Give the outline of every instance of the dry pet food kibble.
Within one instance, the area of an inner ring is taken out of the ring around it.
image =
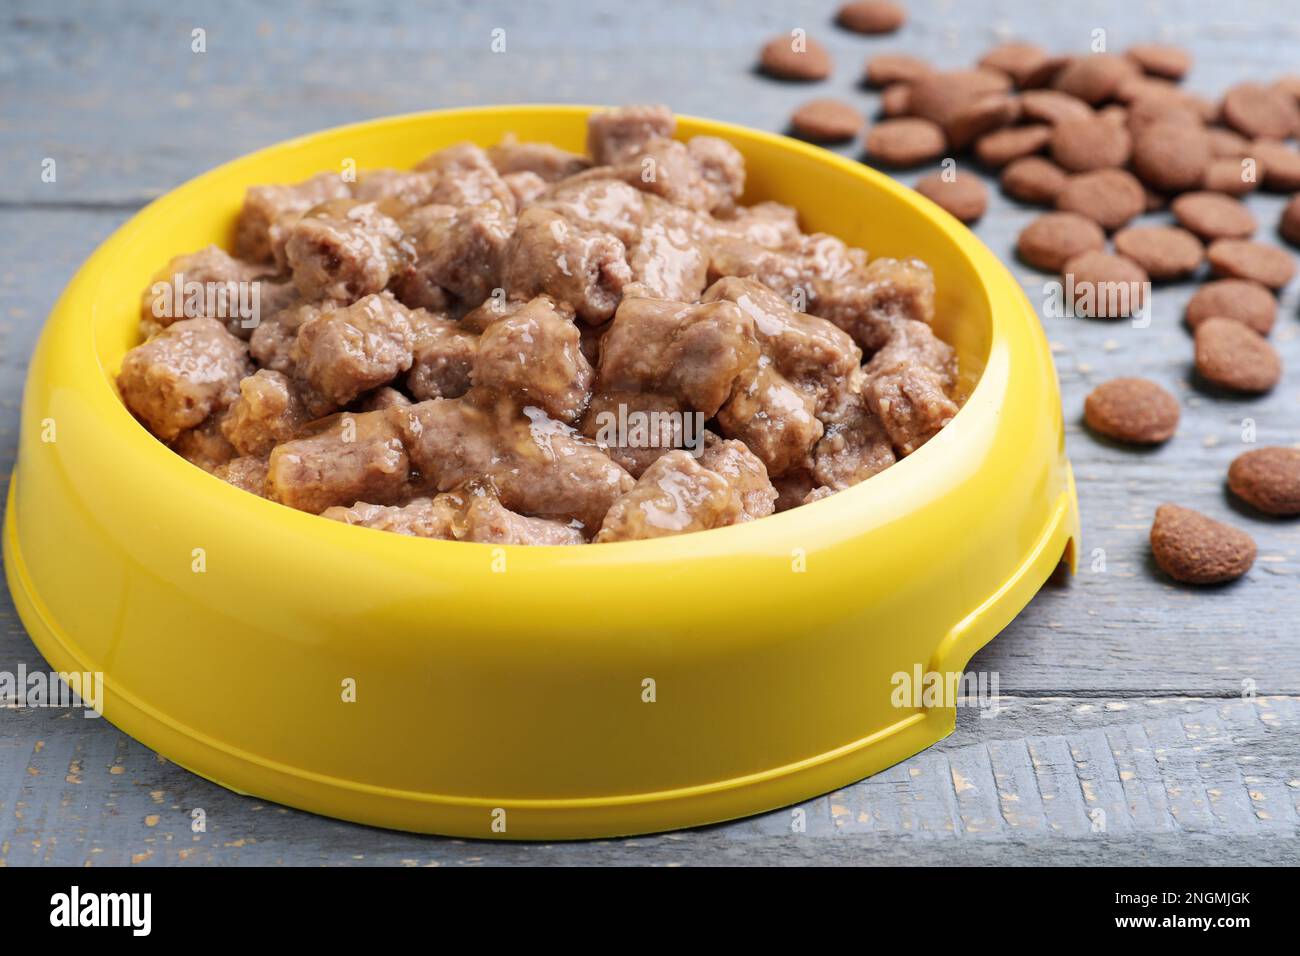
[[[1132,60],[1147,74],[1171,80],[1181,80],[1191,67],[1191,55],[1184,49],[1170,45],[1158,44],[1140,44],[1130,47],[1125,54]]]
[[[1156,383],[1142,378],[1116,378],[1096,387],[1085,399],[1084,413],[1087,426],[1095,432],[1117,441],[1133,444],[1147,445],[1163,443],[1175,434],[1180,416],[1180,407],[1175,397]]]
[[[987,208],[988,189],[976,175],[960,173],[945,179],[945,173],[935,172],[917,182],[916,190],[939,205],[965,224],[979,220]]]
[[[1280,289],[1289,283],[1295,273],[1295,263],[1290,254],[1279,248],[1252,241],[1236,239],[1221,239],[1214,242],[1208,247],[1207,256],[1214,272],[1220,276],[1253,280],[1271,289]]]
[[[760,66],[767,73],[775,78],[799,81],[816,81],[828,78],[833,70],[833,63],[829,53],[819,42],[810,37],[785,34],[773,38],[763,47],[760,56]]]
[[[1257,227],[1254,217],[1239,200],[1213,192],[1195,192],[1182,195],[1173,201],[1170,209],[1181,225],[1207,241],[1218,239],[1243,239],[1253,235]]]
[[[873,56],[867,63],[864,77],[867,84],[876,88],[882,88],[897,83],[911,83],[926,75],[934,72],[932,67],[924,61],[911,55],[896,53],[884,53]]]
[[[1278,301],[1268,289],[1256,282],[1244,279],[1221,279],[1205,283],[1195,292],[1187,304],[1185,318],[1187,325],[1194,330],[1207,319],[1218,317],[1239,321],[1262,336],[1268,335],[1274,326]]]
[[[1215,584],[1236,580],[1251,569],[1257,553],[1254,540],[1246,533],[1187,508],[1165,503],[1158,508],[1150,534],[1150,542],[1154,558],[1161,569],[1176,581],[1193,584]]]
[[[1006,194],[1022,202],[1038,205],[1052,205],[1069,180],[1068,175],[1053,163],[1041,157],[1029,156],[1011,162],[1004,170],[1000,179],[1001,187]]]
[[[837,23],[846,29],[863,34],[885,34],[897,31],[906,21],[907,15],[905,9],[889,0],[855,0],[842,6],[837,15]]]
[[[1085,252],[1105,250],[1105,234],[1095,222],[1078,214],[1066,212],[1057,212],[1043,215],[1028,225],[1020,234],[1017,245],[1018,254],[1028,264],[1046,272],[1055,273],[1060,271],[1067,261]]]
[[[1133,166],[1136,173],[1146,184],[1159,191],[1172,193],[1200,187],[1211,158],[1211,150],[1208,136],[1200,126],[1175,120],[1163,119],[1138,128],[1133,145]]]
[[[1245,325],[1232,319],[1213,317],[1200,322],[1195,331],[1195,366],[1199,375],[1209,383],[1236,392],[1258,394],[1270,391],[1278,382],[1282,373],[1281,359],[1272,345]]]
[[[1279,234],[1288,242],[1294,245],[1300,245],[1300,196],[1293,196],[1284,209],[1279,221]]]
[[[919,165],[942,155],[946,147],[946,140],[942,129],[932,121],[914,117],[883,120],[875,125],[868,132],[865,143],[867,154],[889,167],[909,167]]]
[[[1300,110],[1294,98],[1280,91],[1260,84],[1246,82],[1233,87],[1225,94],[1222,104],[1222,115],[1226,123],[1247,137],[1274,140],[1285,140],[1295,135],[1300,126]]]
[[[1080,314],[1096,318],[1124,318],[1139,312],[1144,306],[1149,277],[1136,263],[1126,257],[1093,249],[1070,259],[1062,266],[1062,273],[1073,280],[1075,295],[1074,309]]]
[[[910,84],[900,82],[892,84],[882,91],[880,99],[880,115],[886,118],[893,118],[905,116],[910,111],[911,91]]]
[[[1257,141],[1250,146],[1246,156],[1257,161],[1257,175],[1261,178],[1265,189],[1278,192],[1293,192],[1300,189],[1300,152],[1285,144],[1271,141]]]
[[[1146,204],[1146,195],[1140,182],[1127,171],[1120,169],[1103,169],[1072,176],[1057,197],[1056,204],[1058,209],[1079,214],[1091,219],[1108,231],[1118,229],[1143,212]]]
[[[1122,230],[1114,235],[1114,244],[1117,251],[1138,263],[1153,280],[1162,281],[1174,280],[1192,274],[1204,260],[1204,246],[1193,234],[1181,228],[1170,226],[1137,226]]]
[[[1238,158],[1224,158],[1212,159],[1205,169],[1202,187],[1207,191],[1238,197],[1254,192],[1260,184],[1255,170],[1251,169],[1248,164]]]
[[[978,63],[980,67],[997,70],[1007,74],[1019,89],[1040,87],[1049,82],[1061,65],[1060,61],[1036,44],[1018,41],[1010,41],[988,50]]]
[[[1052,126],[1068,120],[1085,120],[1091,118],[1094,114],[1090,106],[1074,96],[1055,90],[1026,90],[1020,97],[1022,115],[1026,120],[1046,122]]]
[[[1138,67],[1131,61],[1115,54],[1095,53],[1078,57],[1064,67],[1056,77],[1053,85],[1056,89],[1073,95],[1091,105],[1098,105],[1114,97],[1123,82],[1138,75]]]
[[[1128,161],[1132,146],[1130,135],[1123,125],[1098,115],[1085,118],[1064,120],[1055,126],[1050,143],[1051,156],[1058,165],[1069,172],[1082,172],[1111,167],[1121,167]]]
[[[857,136],[864,124],[861,114],[851,105],[835,99],[818,99],[807,102],[796,110],[791,119],[791,127],[798,136],[817,143],[828,143],[850,140]]]
[[[1016,159],[1040,152],[1051,139],[1051,127],[1045,124],[1028,125],[1008,127],[988,133],[975,142],[975,155],[983,165],[993,168],[999,168]]]
[[[1244,453],[1233,460],[1228,473],[1228,485],[1233,494],[1265,514],[1280,516],[1300,515],[1300,448],[1266,447]]]

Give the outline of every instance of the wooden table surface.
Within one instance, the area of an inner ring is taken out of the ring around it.
[[[173,766],[104,722],[57,710],[0,709],[0,864],[346,864],[1056,863],[1295,863],[1300,855],[1300,523],[1263,520],[1231,502],[1222,488],[1226,466],[1242,449],[1242,420],[1253,419],[1261,445],[1300,443],[1300,349],[1296,283],[1285,292],[1274,340],[1289,367],[1284,381],[1269,397],[1241,402],[1202,394],[1190,382],[1191,344],[1179,318],[1192,284],[1158,288],[1151,327],[1045,317],[1058,366],[1083,517],[1083,562],[1072,583],[1048,586],[971,667],[999,673],[1002,709],[993,719],[964,710],[950,739],[875,777],[807,803],[807,833],[792,833],[789,809],[723,826],[630,840],[549,845],[502,845],[414,836],[341,823],[234,795]],[[6,475],[13,464],[22,381],[43,318],[82,259],[141,205],[203,170],[271,142],[345,122],[418,109],[508,102],[666,102],[680,111],[781,131],[793,106],[814,95],[838,95],[874,112],[876,96],[855,86],[867,55],[902,49],[951,66],[966,65],[996,40],[1018,37],[1081,53],[1101,28],[1112,50],[1149,39],[1184,43],[1197,57],[1187,85],[1212,96],[1238,80],[1296,71],[1300,25],[1288,3],[1098,0],[1045,4],[965,0],[911,0],[912,22],[895,37],[863,38],[831,27],[832,2],[662,0],[654,4],[446,3],[417,8],[395,3],[180,4],[8,2],[0,15],[0,205],[9,238],[0,268],[0,450]],[[1235,586],[1196,592],[1175,586],[1154,570],[1145,541],[1153,509],[1174,500],[1230,521],[1256,536],[1260,560]],[[1079,423],[1084,394],[1096,383],[1119,373],[1150,376],[1181,396],[1184,420],[1177,438],[1158,451],[1136,452],[1093,440]],[[760,41],[794,26],[822,39],[837,59],[834,78],[810,87],[775,83],[752,71]],[[1013,262],[1014,236],[1035,215],[996,194],[977,232],[1014,270],[1037,305],[1047,278]],[[6,594],[0,602],[0,670],[43,667]],[[1283,199],[1262,195],[1249,201],[1269,242]],[[206,812],[207,832],[190,832],[194,808]],[[57,182],[42,181],[42,160],[56,160]],[[505,30],[506,52],[488,50],[496,28]],[[206,53],[191,52],[194,29],[205,30]]]

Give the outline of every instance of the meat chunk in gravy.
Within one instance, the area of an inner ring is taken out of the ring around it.
[[[291,380],[282,373],[263,368],[239,383],[240,393],[221,422],[221,432],[241,456],[266,456],[277,444],[291,439],[308,420],[308,412]]]
[[[264,310],[272,312],[285,297],[282,287],[266,278],[273,269],[265,264],[245,262],[234,258],[218,247],[210,245],[202,250],[173,258],[141,296],[141,318],[157,331],[177,321],[189,318],[212,318],[224,322],[228,331],[240,338],[248,339]]]
[[[524,514],[575,522],[589,534],[594,533],[613,500],[633,485],[633,479],[595,444],[535,406],[520,407],[487,394],[473,392],[459,400],[433,400],[389,411],[400,428],[414,466],[434,489],[445,492],[477,477],[490,477],[506,507]]]
[[[648,468],[631,490],[613,502],[604,518],[596,542],[609,542],[644,539],[726,526],[739,522],[744,514],[741,497],[736,488],[721,475],[701,464],[687,452],[676,449],[660,457]]]
[[[625,245],[613,235],[581,229],[557,213],[541,206],[530,206],[519,216],[515,231],[505,250],[502,271],[503,286],[511,297],[527,299],[547,294],[571,307],[578,317],[592,324],[602,324],[613,315],[625,286],[632,278]]]
[[[952,397],[956,384],[957,361],[954,349],[935,336],[929,325],[907,319],[898,323],[890,340],[866,365],[864,392],[867,403],[887,432],[899,456],[910,454],[931,438],[951,420],[959,409]]]
[[[380,211],[375,203],[364,203],[348,199],[330,201],[313,208],[293,224],[285,244],[285,254],[299,293],[307,300],[333,299],[347,304],[384,290],[391,279],[415,257],[411,242],[394,219]]]
[[[652,140],[671,138],[676,128],[675,116],[666,105],[636,106],[593,114],[588,121],[588,150],[597,166],[615,165],[637,154]]]
[[[356,414],[344,413],[317,422],[311,433],[276,445],[269,457],[267,481],[268,496],[281,503],[301,510],[318,513],[329,507],[364,501],[382,504],[398,503],[411,497],[410,462],[399,430],[388,418],[396,409]]]
[[[415,337],[409,311],[389,294],[372,294],[349,306],[320,313],[310,318],[299,327],[291,355],[295,369],[315,390],[338,406],[345,405],[366,391],[388,383],[411,367]]]
[[[265,185],[251,187],[246,194],[236,227],[236,253],[239,258],[255,263],[273,261],[282,262],[286,231],[298,217],[312,208],[331,200],[348,199],[351,194],[348,184],[336,173],[322,173],[297,185]]]
[[[239,214],[233,255],[215,246],[174,257],[140,298],[142,343],[127,353],[116,381],[125,405],[170,450],[239,489],[331,520],[415,537],[509,545],[563,545],[644,539],[746,523],[850,489],[918,449],[950,422],[960,406],[956,352],[935,335],[935,278],[923,261],[869,256],[833,235],[803,232],[796,208],[771,201],[739,205],[747,181],[744,158],[730,142],[713,136],[678,137],[674,115],[663,106],[635,106],[591,115],[585,156],[546,142],[459,143],[437,150],[413,168],[362,169],[353,182],[330,172],[296,184],[252,187]],[[177,311],[176,284],[224,290]],[[244,322],[238,297],[255,288],[260,308]]]
[[[571,424],[577,421],[588,405],[594,372],[581,350],[579,331],[571,319],[558,311],[550,299],[538,297],[513,314],[489,325],[481,336],[472,374],[473,384],[503,396],[510,396],[523,405],[537,406],[552,418]]]
[[[733,303],[722,301],[696,304],[638,297],[624,299],[612,324],[601,340],[599,388],[603,391],[647,391],[675,397],[688,407],[711,418],[729,397],[738,379],[756,364],[760,353],[752,319]]]
[[[210,318],[195,318],[174,323],[150,340],[127,353],[117,379],[118,388],[127,407],[160,439],[170,442],[184,431],[200,424],[214,412],[224,410],[238,397],[240,381],[253,371],[245,344],[230,334],[220,322]]]
[[[569,545],[586,543],[578,528],[560,522],[525,516],[509,510],[501,504],[489,482],[475,481],[453,491],[430,497],[418,497],[401,506],[381,505],[359,502],[348,508],[337,506],[321,512],[324,517],[350,524],[417,537],[512,545]]]

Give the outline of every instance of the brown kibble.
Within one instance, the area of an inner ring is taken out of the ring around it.
[[[1011,162],[1003,171],[1000,181],[1003,192],[1009,196],[1022,202],[1038,205],[1052,205],[1068,181],[1068,174],[1047,159],[1036,156],[1029,156]]]
[[[1270,391],[1278,382],[1283,371],[1280,356],[1268,341],[1240,322],[1228,318],[1212,317],[1200,322],[1195,331],[1195,367],[1201,378],[1214,385],[1232,391],[1253,394],[1261,394]]]
[[[883,120],[872,127],[867,134],[865,145],[868,154],[886,165],[896,167],[910,167],[922,164],[943,154],[948,144],[942,130],[935,122],[917,117],[905,117]]]
[[[1118,55],[1107,53],[1095,53],[1076,58],[1065,66],[1055,78],[1054,87],[1095,106],[1113,98],[1120,84],[1138,74],[1138,68],[1132,61]]]
[[[1058,273],[1067,261],[1089,251],[1102,251],[1105,247],[1105,235],[1100,226],[1088,218],[1069,212],[1046,213],[1033,221],[1020,233],[1017,244],[1018,255],[1028,264],[1045,272]]]
[[[1239,159],[1249,155],[1251,142],[1236,132],[1220,127],[1211,127],[1206,130],[1210,140],[1211,154],[1213,158],[1234,158]]]
[[[1203,186],[1204,190],[1235,197],[1246,195],[1256,190],[1259,186],[1258,175],[1262,168],[1262,164],[1252,164],[1247,160],[1232,158],[1220,158],[1211,160],[1205,171]]]
[[[1186,306],[1185,319],[1188,326],[1194,330],[1207,319],[1218,317],[1231,319],[1242,323],[1262,336],[1267,336],[1275,325],[1277,302],[1273,294],[1264,286],[1251,280],[1228,278],[1204,283],[1193,295]]]
[[[854,32],[871,35],[892,33],[901,28],[907,19],[906,9],[888,0],[855,0],[842,6],[837,15],[837,23],[844,28]]]
[[[1212,243],[1207,250],[1207,255],[1214,273],[1225,277],[1251,279],[1271,289],[1282,289],[1295,275],[1295,264],[1292,256],[1283,249],[1248,240],[1234,239],[1219,239]]]
[[[840,100],[825,98],[810,101],[799,107],[792,116],[791,126],[795,133],[802,138],[819,143],[839,142],[852,139],[858,135],[864,124],[863,118],[855,107]]]
[[[1286,74],[1274,81],[1273,87],[1299,101],[1300,101],[1300,74]]]
[[[1057,197],[1056,204],[1058,209],[1083,215],[1095,221],[1107,231],[1118,229],[1143,212],[1146,204],[1146,195],[1141,183],[1127,171],[1120,169],[1103,169],[1072,176]]]
[[[1252,143],[1248,152],[1248,156],[1256,159],[1260,167],[1259,174],[1262,178],[1264,188],[1275,192],[1292,192],[1300,190],[1300,152],[1285,144],[1262,140]]]
[[[992,70],[973,69],[927,73],[912,81],[911,113],[945,127],[950,123],[969,105],[985,97],[1009,92],[1011,84],[1006,75]]]
[[[933,68],[925,61],[911,55],[896,53],[882,53],[874,56],[868,61],[865,72],[865,81],[870,86],[880,88],[896,83],[911,83],[934,72]]]
[[[1288,242],[1294,245],[1300,246],[1300,195],[1292,197],[1284,209],[1279,222],[1279,234]]]
[[[1047,145],[1051,137],[1051,127],[1045,124],[1030,125],[1009,127],[989,133],[979,138],[975,144],[975,155],[980,162],[992,168],[1000,168],[1013,160],[1039,152]]]
[[[1012,95],[992,94],[979,97],[957,109],[943,128],[953,150],[961,150],[982,135],[1005,126],[1016,118],[1019,109],[1017,100]]]
[[[911,88],[909,83],[898,82],[890,85],[882,91],[880,101],[882,115],[887,118],[906,116],[910,111]]]
[[[950,180],[944,178],[946,173],[936,172],[925,177],[916,184],[916,190],[946,210],[961,222],[968,223],[978,220],[986,211],[988,199],[988,191],[982,180],[975,175],[958,173]]]
[[[1087,119],[1093,117],[1093,110],[1089,105],[1076,97],[1056,90],[1043,89],[1025,91],[1020,98],[1022,115],[1027,120],[1044,122],[1054,125],[1067,120]]]
[[[1224,238],[1245,238],[1253,235],[1257,228],[1256,220],[1244,204],[1235,198],[1212,192],[1195,192],[1184,194],[1173,201],[1171,209],[1178,222],[1189,230],[1207,241]]]
[[[1273,516],[1291,516],[1300,514],[1300,449],[1279,447],[1265,447],[1243,453],[1232,462],[1228,474],[1228,485],[1233,494],[1259,511]]]
[[[1204,247],[1194,234],[1175,226],[1139,226],[1121,230],[1113,238],[1116,250],[1136,262],[1156,281],[1167,281],[1182,278],[1195,272],[1204,259]]]
[[[1145,304],[1149,277],[1137,263],[1124,256],[1096,250],[1083,253],[1068,260],[1062,267],[1062,274],[1072,279],[1074,291],[1074,309],[1077,314],[1097,318],[1109,319],[1124,318],[1140,312]]]
[[[1157,383],[1141,378],[1117,378],[1099,385],[1085,398],[1084,413],[1086,423],[1092,431],[1119,442],[1143,445],[1159,444],[1168,440],[1175,434],[1180,416],[1180,408],[1177,399]]]
[[[999,45],[989,50],[979,61],[979,66],[1005,73],[1019,89],[1043,86],[1060,66],[1059,61],[1037,44],[1019,41],[1011,41]]]
[[[1182,48],[1163,44],[1139,44],[1131,47],[1126,51],[1127,57],[1135,62],[1139,68],[1149,75],[1174,80],[1181,80],[1191,67],[1192,58],[1189,52]]]
[[[1294,135],[1300,127],[1300,108],[1294,98],[1274,88],[1257,83],[1240,83],[1228,90],[1223,99],[1221,110],[1224,121],[1233,128],[1247,137],[1274,140],[1284,140]]]
[[[1097,115],[1104,119],[1124,126],[1128,126],[1128,111],[1126,107],[1118,104],[1110,104],[1097,111]]]
[[[824,46],[811,37],[797,37],[784,33],[768,41],[761,50],[760,65],[764,72],[778,79],[798,81],[813,81],[825,79],[831,75],[833,68],[832,58]]]
[[[1203,127],[1175,120],[1158,120],[1148,125],[1142,126],[1134,133],[1133,167],[1136,174],[1153,189],[1171,193],[1200,187],[1211,156],[1209,138]]]
[[[1052,157],[1057,164],[1070,172],[1084,172],[1102,168],[1121,167],[1128,161],[1132,146],[1131,138],[1125,127],[1101,116],[1093,116],[1085,119],[1065,120],[1055,126],[1050,144]]]
[[[1183,101],[1180,97],[1164,95],[1148,95],[1132,101],[1128,109],[1127,122],[1130,130],[1135,136],[1139,130],[1159,122],[1168,122],[1197,127],[1204,127],[1204,122],[1199,112],[1191,105]]]
[[[1216,584],[1236,580],[1248,572],[1253,565],[1257,551],[1254,540],[1244,532],[1187,508],[1171,504],[1163,504],[1157,510],[1150,534],[1150,544],[1155,561],[1164,572],[1176,581],[1192,584]]]

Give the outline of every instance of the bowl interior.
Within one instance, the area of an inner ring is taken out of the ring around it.
[[[216,168],[162,197],[124,227],[100,271],[101,281],[93,296],[92,337],[109,387],[126,351],[138,343],[139,294],[172,257],[214,243],[231,248],[234,223],[245,191],[249,185],[298,181],[323,171],[411,166],[435,150],[465,140],[489,146],[511,131],[521,139],[548,141],[577,152],[585,146],[587,107],[524,106],[458,110],[395,117],[325,131],[273,146]],[[875,256],[913,257],[925,260],[935,272],[937,289],[936,332],[958,350],[961,369],[960,389],[968,397],[986,364],[993,338],[990,299],[965,245],[973,240],[963,226],[913,191],[860,164],[790,138],[689,117],[679,117],[679,139],[701,134],[723,136],[746,156],[748,177],[744,203],[773,199],[799,208],[804,230],[829,232]]]

